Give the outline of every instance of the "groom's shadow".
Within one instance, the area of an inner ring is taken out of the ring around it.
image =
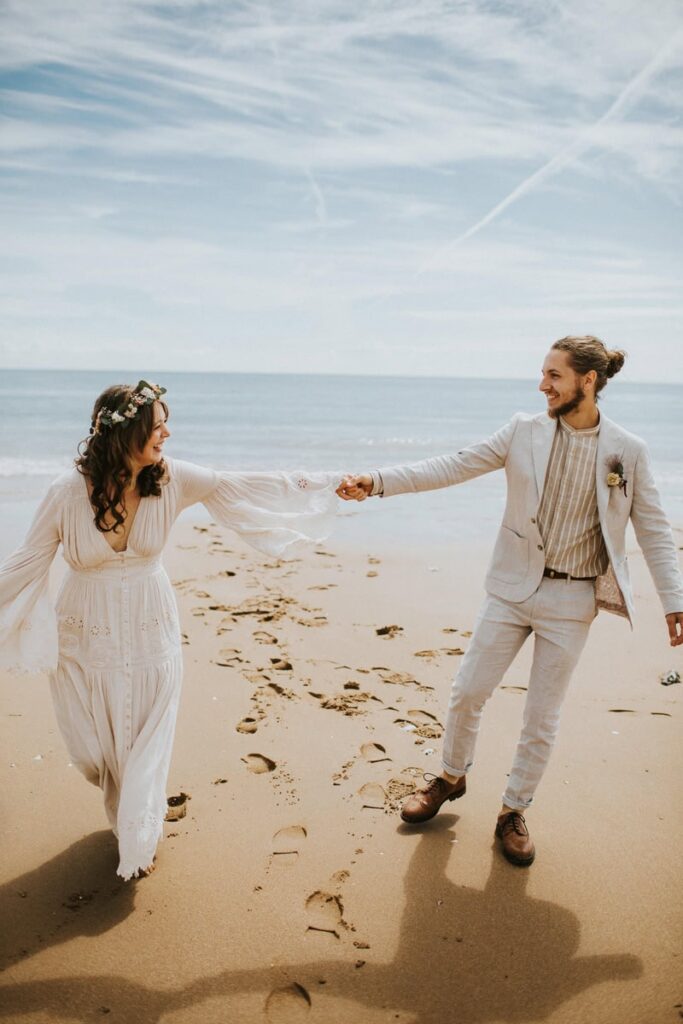
[[[444,1024],[448,1021],[486,1022],[544,1020],[561,1004],[593,985],[610,980],[640,977],[643,963],[630,954],[577,956],[580,939],[580,922],[572,912],[552,902],[531,897],[526,891],[531,871],[507,864],[493,841],[489,876],[483,890],[458,885],[445,876],[454,852],[453,816],[443,815],[424,826],[405,880],[405,905],[397,954],[386,972],[390,975],[393,1005],[412,1012],[421,1024]]]
[[[272,971],[265,967],[243,970],[226,970],[175,989],[152,989],[116,975],[60,978],[3,987],[1,1016],[39,1011],[83,1021],[92,1020],[93,1006],[105,1005],[124,1019],[133,1019],[140,1024],[156,1024],[168,1013],[175,1013],[214,998],[247,992],[264,994],[288,981],[310,992],[312,1020],[326,1020],[326,995],[357,1003],[356,1018],[361,1020],[363,1006],[409,1013],[417,1024],[450,1024],[457,1021],[479,1024],[496,1021],[527,1022],[546,1019],[561,1004],[596,984],[617,979],[634,979],[642,973],[641,960],[629,954],[576,956],[581,930],[575,914],[553,903],[527,896],[528,871],[509,866],[494,849],[489,878],[483,891],[452,883],[445,872],[453,853],[453,817],[445,815],[423,827],[404,882],[405,905],[396,955],[388,964],[380,962],[380,952],[367,952],[368,962],[359,970],[349,960],[309,961]],[[226,959],[239,936],[225,934]],[[394,878],[386,876],[387,899],[391,900],[395,891]]]
[[[79,935],[95,936],[114,927],[130,913],[134,904],[134,886],[125,883],[115,875],[118,858],[117,844],[110,830],[105,830],[85,836],[51,859],[0,887],[0,970],[53,945],[67,941]]]

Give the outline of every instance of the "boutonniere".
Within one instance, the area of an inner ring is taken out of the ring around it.
[[[607,483],[608,487],[617,487],[624,490],[624,496],[627,496],[627,481],[624,475],[624,469],[623,465],[619,460],[617,456],[611,456],[607,461],[608,466]]]

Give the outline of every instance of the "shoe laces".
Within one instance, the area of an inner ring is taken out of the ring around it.
[[[438,776],[426,772],[423,776],[424,780],[427,782],[427,786],[423,790],[424,793],[431,792],[434,790],[441,790],[446,783],[445,780]]]
[[[519,836],[525,836],[529,834],[525,823],[525,819],[521,813],[512,811],[505,815],[501,824],[501,830],[504,835],[512,831],[516,832]]]

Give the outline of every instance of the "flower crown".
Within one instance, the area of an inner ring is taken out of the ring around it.
[[[152,404],[166,393],[166,389],[155,384],[140,380],[133,391],[132,395],[114,410],[103,407],[98,414],[94,425],[95,433],[103,427],[112,427],[118,424],[126,425],[136,417],[140,408]]]

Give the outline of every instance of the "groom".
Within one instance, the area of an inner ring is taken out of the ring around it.
[[[337,493],[347,500],[427,490],[456,484],[503,467],[507,477],[507,505],[486,578],[486,597],[450,695],[442,757],[443,772],[405,801],[401,817],[408,823],[422,823],[435,815],[443,803],[464,796],[484,706],[528,636],[535,633],[534,652],[521,733],[495,831],[507,859],[518,866],[529,866],[536,854],[524,817],[548,762],[557,733],[562,702],[599,607],[633,620],[633,600],[625,551],[625,532],[630,518],[662,603],[672,646],[683,644],[683,584],[672,534],[655,487],[644,442],[601,415],[597,407],[598,394],[623,365],[625,353],[608,350],[598,338],[569,336],[554,343],[544,360],[540,389],[547,399],[547,412],[535,416],[519,413],[489,439],[453,454],[344,479]]]

